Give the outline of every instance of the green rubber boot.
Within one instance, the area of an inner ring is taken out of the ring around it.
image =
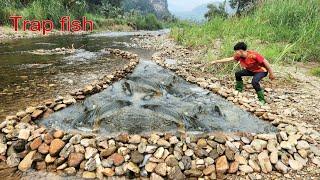
[[[236,84],[235,89],[240,92],[242,92],[244,87],[243,81],[236,81]]]
[[[264,95],[264,90],[261,90],[257,92],[258,98],[261,103],[264,104],[266,103]]]

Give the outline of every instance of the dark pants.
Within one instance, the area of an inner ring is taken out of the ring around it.
[[[253,78],[251,83],[256,92],[260,91],[262,90],[259,81],[260,83],[260,80],[268,75],[268,72],[257,72],[257,73],[244,69],[242,70],[241,70],[235,73],[236,80],[238,81],[242,81],[242,76],[253,76]]]

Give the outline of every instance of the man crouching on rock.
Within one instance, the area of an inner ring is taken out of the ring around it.
[[[235,73],[236,80],[236,84],[235,89],[240,92],[242,92],[244,87],[243,81],[242,78],[244,76],[253,76],[252,82],[251,82],[258,96],[259,101],[263,104],[266,103],[264,96],[264,91],[261,87],[260,85],[260,81],[269,74],[269,79],[271,80],[275,79],[275,76],[271,67],[268,61],[261,55],[257,52],[251,50],[247,50],[247,45],[243,42],[239,42],[234,46],[234,50],[235,52],[233,57],[220,60],[212,62],[211,64],[227,62],[234,60],[238,61],[243,69]]]

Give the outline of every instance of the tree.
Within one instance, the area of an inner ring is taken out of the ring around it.
[[[230,6],[234,9],[236,9],[236,15],[241,15],[241,12],[247,11],[251,8],[252,8],[255,3],[258,0],[229,0]]]
[[[217,16],[226,18],[228,15],[226,11],[225,12],[226,1],[223,1],[225,2],[219,4],[218,6],[214,4],[208,4],[208,12],[204,15],[207,20],[209,21],[213,19],[213,18]]]

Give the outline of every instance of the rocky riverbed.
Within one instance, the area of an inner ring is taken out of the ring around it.
[[[200,71],[194,67],[195,62],[191,61],[193,52],[178,46],[164,36],[145,36],[136,41],[142,44],[156,41],[164,48],[158,48],[158,52],[154,54],[153,60],[161,66],[172,70],[182,78],[212,92],[220,95],[235,105],[271,123],[279,131],[274,133],[259,133],[237,132],[230,133],[220,132],[212,132],[196,134],[191,133],[182,128],[178,128],[179,134],[169,132],[134,134],[121,133],[117,135],[102,135],[64,131],[50,127],[43,127],[34,123],[38,119],[65,108],[70,105],[102,90],[131,73],[138,63],[137,55],[119,50],[107,49],[111,53],[129,60],[130,64],[97,82],[93,83],[78,91],[71,93],[72,99],[60,97],[35,107],[30,107],[12,116],[8,116],[0,126],[1,130],[0,152],[2,161],[6,162],[7,166],[17,169],[21,172],[27,172],[31,169],[42,170],[63,176],[75,176],[88,179],[101,179],[115,176],[120,178],[161,179],[219,179],[223,178],[242,179],[281,179],[290,178],[315,179],[319,178],[320,154],[320,135],[317,129],[319,124],[309,124],[298,111],[289,115],[284,112],[289,107],[283,104],[297,102],[290,99],[290,93],[285,97],[281,97],[280,86],[276,87],[266,83],[269,100],[268,105],[262,106],[256,101],[252,90],[248,90],[244,93],[238,93],[232,90],[232,82],[225,79],[213,78],[212,74]],[[302,103],[311,99],[306,98],[296,103]],[[294,93],[294,89],[285,90]],[[162,39],[163,43],[158,38]]]

